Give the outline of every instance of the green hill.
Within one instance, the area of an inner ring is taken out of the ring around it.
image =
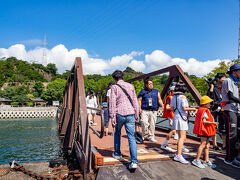
[[[0,86],[1,86],[6,82],[23,82],[36,81],[47,82],[52,80],[56,74],[56,69],[57,71],[55,64],[48,64],[46,67],[40,64],[34,64],[36,63],[31,64],[25,61],[19,60],[14,57],[9,57],[11,58],[4,59],[0,59]]]

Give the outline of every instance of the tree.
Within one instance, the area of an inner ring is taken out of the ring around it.
[[[43,92],[44,86],[42,82],[41,81],[37,81],[33,87],[37,93],[37,97],[41,97],[41,96]]]
[[[57,69],[55,64],[51,63],[49,63],[48,65],[47,63],[46,69],[47,69],[49,73],[53,74],[55,76],[57,73]]]
[[[15,102],[17,102],[22,105],[26,105],[29,101],[29,99],[26,95],[22,94],[23,95],[16,95],[11,99]]]
[[[132,67],[128,67],[122,72],[127,73],[135,73],[136,71],[131,68]]]
[[[57,79],[53,81],[48,84],[47,89],[45,92],[44,91],[41,97],[46,100],[50,102],[51,101],[55,100],[62,101],[63,97],[63,92],[66,84],[66,80],[61,79]]]

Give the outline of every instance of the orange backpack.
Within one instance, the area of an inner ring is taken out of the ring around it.
[[[196,115],[193,131],[194,134],[201,136],[214,136],[216,133],[216,129],[214,124],[204,124],[203,121],[203,116],[205,112],[207,113],[208,117],[208,121],[210,122],[214,122],[213,116],[212,115],[208,108],[199,107],[199,108]]]
[[[166,108],[166,104],[168,97],[170,101],[171,104],[172,96],[168,95],[165,99],[164,103],[163,116],[161,117],[166,118],[173,118],[174,117],[174,113],[170,110],[167,110]]]

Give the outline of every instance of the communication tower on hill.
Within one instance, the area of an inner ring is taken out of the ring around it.
[[[46,66],[47,64],[46,51],[47,40],[46,35],[44,35],[43,46],[43,54],[42,61],[42,65]]]

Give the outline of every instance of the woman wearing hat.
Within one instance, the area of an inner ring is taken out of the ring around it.
[[[236,145],[239,144],[239,138],[240,134],[239,130],[240,114],[240,104],[239,91],[238,84],[240,77],[240,64],[236,64],[232,66],[231,66],[228,72],[229,76],[229,77],[225,79],[222,85],[222,101],[221,103],[223,107],[223,117],[225,118],[226,126],[226,156],[224,162],[235,167],[240,168],[240,159],[238,155],[238,152],[239,146]]]

